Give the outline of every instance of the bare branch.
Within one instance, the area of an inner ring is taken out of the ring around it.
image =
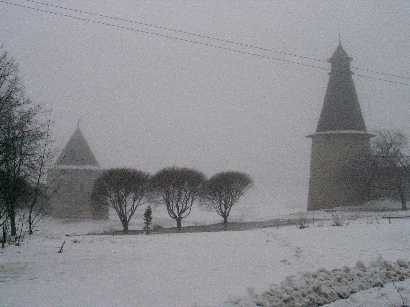
[[[201,173],[195,170],[183,168],[170,167],[172,168],[165,168],[152,177],[151,184],[152,193],[160,196],[160,198],[165,205],[169,216],[177,222],[177,227],[180,231],[182,227],[182,220],[190,214],[194,202],[198,198],[201,186],[205,179],[205,176]]]
[[[246,174],[238,172],[223,172],[217,174],[212,177],[204,184],[201,195],[202,201],[215,210],[217,214],[224,219],[224,224],[228,224],[228,218],[232,208],[252,185],[252,179]]]
[[[109,206],[113,208],[121,222],[124,232],[128,232],[128,226],[131,219],[134,215],[137,209],[145,203],[146,199],[146,195],[149,185],[149,175],[141,171],[129,169],[111,169],[103,172],[103,174],[96,180],[92,194],[93,206]]]

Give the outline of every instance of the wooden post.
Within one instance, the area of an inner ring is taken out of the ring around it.
[[[65,239],[62,243],[62,244],[58,252],[58,253],[62,254],[60,253],[63,253],[63,249],[66,242]]]

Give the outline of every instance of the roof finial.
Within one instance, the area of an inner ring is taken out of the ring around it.
[[[80,129],[80,125],[81,121],[82,118],[80,117],[77,121],[77,129]]]
[[[341,35],[339,31],[338,36],[338,41],[339,45],[343,44],[341,42]]]

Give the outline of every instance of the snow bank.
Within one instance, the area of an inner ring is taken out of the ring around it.
[[[378,260],[373,262],[367,267],[360,261],[352,268],[346,267],[331,270],[321,269],[314,273],[305,273],[289,277],[284,281],[261,294],[255,294],[251,290],[247,298],[243,298],[232,301],[229,306],[244,307],[251,307],[262,306],[266,307],[273,306],[277,307],[286,306],[321,306],[341,299],[345,299],[360,291],[376,287],[383,287],[384,284],[391,282],[403,281],[410,278],[410,262],[403,260],[399,260],[396,262],[387,262],[380,257]]]
[[[378,287],[367,290],[361,291],[357,293],[352,295],[349,299],[339,300],[335,302],[330,304],[324,305],[324,307],[362,307],[369,306],[373,307],[400,306],[406,307],[410,301],[410,279],[402,282],[396,282],[387,284],[383,287]]]

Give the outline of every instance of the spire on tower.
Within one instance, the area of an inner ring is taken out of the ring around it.
[[[372,135],[367,132],[355,88],[350,67],[351,58],[343,48],[340,40],[339,44],[329,61],[332,67],[329,76],[329,80],[319,121],[316,132],[310,136],[312,140],[308,205],[308,210],[359,205],[367,201],[368,191],[368,181],[357,172],[357,165],[366,159],[370,152],[370,139]]]
[[[366,128],[360,107],[350,67],[351,58],[344,49],[340,41],[339,44],[329,60],[331,64],[331,70],[327,90],[325,95],[324,102],[316,132],[343,131],[360,131],[365,132]]]
[[[337,66],[337,64],[348,64],[348,68],[350,72],[350,63],[352,60],[352,59],[347,53],[344,49],[341,42],[340,37],[339,39],[339,43],[336,49],[333,54],[329,59],[328,62],[332,64],[332,66]],[[334,68],[336,67],[331,67]]]

